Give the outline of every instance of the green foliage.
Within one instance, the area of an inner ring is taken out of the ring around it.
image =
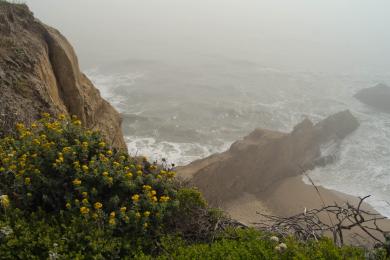
[[[206,202],[199,191],[195,189],[191,188],[183,188],[178,192],[177,197],[178,202],[179,201],[180,205],[179,214],[185,216],[192,214],[192,211],[197,209],[206,208],[207,204]]]
[[[62,211],[70,215],[79,215],[101,226],[108,225],[117,232],[156,233],[162,228],[166,217],[180,203],[175,199],[176,190],[173,180],[174,173],[159,170],[153,165],[142,163],[124,153],[114,152],[106,145],[98,133],[86,130],[81,127],[81,122],[77,118],[69,119],[62,115],[58,120],[51,119],[48,114],[42,119],[34,123],[28,128],[21,124],[17,125],[17,136],[0,139],[0,192],[10,201],[11,207],[21,209],[26,215],[40,210],[57,214]]]
[[[219,239],[210,244],[200,243],[189,245],[183,240],[176,238],[164,238],[168,241],[163,242],[165,249],[164,254],[160,255],[157,259],[246,259],[315,259],[327,259],[331,260],[344,259],[365,259],[365,251],[359,248],[348,247],[338,248],[328,239],[324,239],[317,242],[304,243],[300,243],[295,240],[290,238],[283,242],[287,246],[282,249],[278,249],[279,242],[272,240],[271,235],[250,229],[246,230],[232,230]],[[139,259],[153,259],[142,255]]]

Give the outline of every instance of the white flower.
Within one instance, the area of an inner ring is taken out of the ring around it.
[[[270,240],[277,243],[279,242],[279,238],[275,236],[271,236],[273,237],[270,237]]]
[[[279,245],[275,246],[275,250],[279,252],[281,252],[287,249],[287,245],[284,243],[280,243]]]
[[[287,249],[287,245],[284,243],[280,243],[279,246],[281,249],[282,250],[286,250]]]
[[[12,228],[8,226],[7,226],[0,228],[0,233],[1,233],[6,236],[8,236],[12,234],[13,232]]]

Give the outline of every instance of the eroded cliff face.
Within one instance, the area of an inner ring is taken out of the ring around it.
[[[337,144],[349,134],[353,132],[359,125],[355,117],[347,110],[333,115],[316,124],[307,119],[296,126],[291,133],[283,133],[269,130],[257,129],[243,139],[232,144],[229,150],[220,154],[216,154],[204,159],[196,161],[184,167],[178,169],[179,175],[190,179],[192,183],[200,189],[211,204],[221,206],[243,195],[244,193],[258,195],[265,193],[276,183],[284,179],[300,175],[306,170],[332,162],[332,155],[321,155],[321,146],[326,144],[333,143]]]
[[[42,112],[48,112],[54,114],[64,113],[70,115],[77,115],[86,127],[100,130],[108,142],[115,148],[126,149],[121,129],[121,118],[118,112],[106,101],[101,97],[99,92],[85,75],[80,71],[76,55],[71,45],[58,31],[42,23],[33,16],[27,6],[4,3],[0,3],[0,135],[10,132],[16,122],[29,123],[38,118]]]

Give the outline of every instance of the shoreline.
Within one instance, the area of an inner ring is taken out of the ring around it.
[[[268,215],[273,215],[283,217],[288,217],[304,212],[305,208],[308,210],[321,208],[325,205],[333,205],[335,204],[342,205],[347,202],[353,205],[357,205],[359,198],[333,190],[327,189],[321,186],[316,186],[321,194],[321,199],[314,186],[305,183],[301,176],[288,177],[270,186],[268,190],[259,194],[252,194],[246,193],[241,196],[222,205],[221,208],[227,212],[231,217],[249,226],[255,226],[255,223],[264,220],[257,212]],[[377,243],[361,230],[356,228],[349,231],[345,231],[345,242],[348,244],[363,245],[372,247]],[[378,221],[378,225],[385,231],[390,231],[390,220],[388,219]],[[361,208],[372,213],[376,213],[381,216],[372,206],[364,202]],[[323,221],[329,223],[327,218],[324,218]],[[355,233],[359,235],[359,239],[355,235]]]

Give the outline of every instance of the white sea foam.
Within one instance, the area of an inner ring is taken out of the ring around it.
[[[129,154],[133,156],[140,156],[140,155],[148,157],[152,161],[156,161],[161,162],[164,158],[169,164],[173,163],[178,166],[187,164],[195,160],[199,159],[204,158],[214,153],[221,152],[225,150],[229,147],[230,143],[227,143],[219,147],[215,147],[208,145],[204,145],[193,143],[177,143],[164,141],[158,142],[154,138],[148,137],[126,136],[126,141],[128,148]]]

